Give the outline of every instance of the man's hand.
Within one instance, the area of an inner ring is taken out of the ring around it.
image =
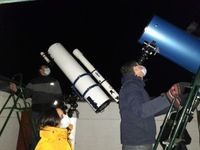
[[[190,93],[187,91],[190,91],[185,89],[189,89],[190,85],[190,83],[188,82],[178,82],[180,83],[176,83],[172,85],[170,89],[166,92],[166,95],[169,100],[169,101],[171,104],[174,100],[174,106],[175,108],[179,108],[182,104],[184,100],[185,102],[185,99],[183,99],[183,95]]]

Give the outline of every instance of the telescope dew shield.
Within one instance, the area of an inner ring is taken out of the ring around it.
[[[154,16],[148,25],[148,26],[145,27],[144,32],[140,38],[139,41],[140,43],[156,41],[156,46],[159,47],[159,53],[166,58],[181,66],[187,70],[195,74],[198,70],[200,65],[200,40],[193,36],[183,30],[180,29],[166,21],[162,19],[157,16]]]
[[[63,72],[66,75],[73,85],[84,98],[90,105],[94,110],[95,112],[99,112],[103,110],[110,102],[110,100],[109,98],[98,85],[91,77],[80,65],[71,55],[60,43],[56,43],[52,45],[51,45],[48,50],[49,55],[51,56],[54,61]]]
[[[117,103],[119,100],[119,95],[113,88],[103,77],[93,66],[84,56],[78,49],[75,49],[73,52],[73,53],[76,57],[76,58],[80,60],[80,61],[88,70],[89,71],[90,71],[95,78],[103,87]]]

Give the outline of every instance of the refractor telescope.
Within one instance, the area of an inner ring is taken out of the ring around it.
[[[103,77],[92,65],[83,55],[78,49],[74,49],[73,53],[87,69],[86,71],[66,49],[65,49],[63,45],[59,43],[55,43],[49,47],[48,52],[49,55],[52,59],[63,72],[70,81],[72,84],[73,89],[74,89],[78,96],[83,97],[81,98],[85,99],[95,112],[101,112],[104,108],[108,106],[111,101],[112,100],[116,100],[114,101],[118,102],[119,96],[118,94],[112,87]],[[48,57],[43,53],[45,52],[41,52],[42,57],[46,60],[45,58]],[[46,62],[49,63],[48,61]]]
[[[103,87],[113,99],[117,102],[119,101],[119,95],[114,89],[103,77],[94,67],[84,56],[80,51],[81,50],[75,49],[73,52],[73,53],[81,62],[88,70],[95,78]]]

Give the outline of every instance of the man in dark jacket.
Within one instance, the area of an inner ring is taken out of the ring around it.
[[[57,100],[61,100],[62,98],[62,92],[61,87],[58,81],[58,80],[55,79],[49,76],[51,71],[49,67],[45,65],[41,65],[38,70],[39,75],[35,78],[30,81],[27,85],[23,92],[25,98],[31,98],[32,100],[32,117],[31,115],[32,127],[33,130],[32,135],[32,139],[31,150],[34,149],[34,148],[37,143],[39,139],[39,132],[38,121],[40,117],[41,114],[49,108],[50,108],[54,101]],[[14,83],[13,83],[11,84],[10,85],[10,89],[15,92],[18,93],[19,91]]]
[[[152,150],[152,146],[155,141],[156,130],[156,126],[154,116],[162,111],[167,109],[170,105],[169,101],[165,95],[156,98],[151,101],[147,92],[144,87],[145,87],[145,82],[144,84],[143,78],[147,72],[146,68],[134,61],[126,64],[122,66],[121,70],[122,76],[122,84],[119,95],[119,104],[121,119],[121,127],[120,125],[121,138],[122,150]]]

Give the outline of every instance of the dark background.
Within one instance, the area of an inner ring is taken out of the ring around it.
[[[0,63],[0,75],[10,78],[17,73],[23,74],[23,84],[25,85],[30,80],[37,75],[37,69],[40,64],[45,62],[40,55],[41,51],[47,52],[48,49],[54,42],[61,42],[70,53],[77,47],[91,63],[116,90],[119,91],[120,85],[120,74],[119,70],[121,65],[128,60],[136,59],[140,58],[142,45],[138,41],[143,32],[144,27],[148,24],[152,17],[156,15],[184,30],[185,30],[192,21],[200,22],[200,4],[199,0],[189,0],[191,1],[175,0],[160,1],[152,0],[102,0],[98,1],[94,0],[48,0],[44,1],[38,0],[38,1],[18,3],[6,4],[0,5],[0,50],[1,54]],[[188,71],[158,54],[146,63],[148,71],[146,78],[146,87],[151,96],[155,96],[167,90],[173,83],[181,81],[191,81],[194,75]],[[54,76],[61,82],[64,93],[70,93],[71,85],[69,81],[59,69],[56,65],[52,68]]]

